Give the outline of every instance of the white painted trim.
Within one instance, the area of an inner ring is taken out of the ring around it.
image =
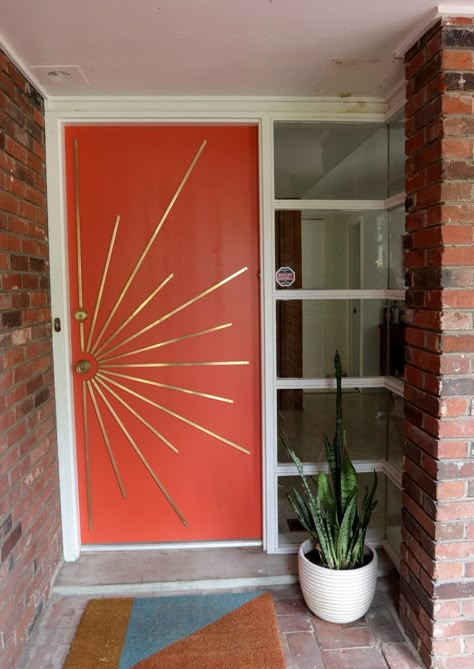
[[[436,22],[441,17],[437,8],[434,8],[427,13],[426,13],[423,19],[412,31],[408,33],[394,50],[394,56],[397,58],[403,58],[404,60],[405,55],[409,50]]]
[[[474,17],[474,4],[470,4],[448,5],[442,4],[437,7],[438,12],[438,16],[443,17]]]
[[[97,103],[90,100],[48,101],[46,116],[48,189],[51,245],[52,308],[54,317],[62,318],[63,331],[53,337],[57,402],[60,485],[63,525],[64,556],[67,561],[78,559],[80,552],[79,509],[75,452],[72,385],[69,372],[71,368],[68,291],[65,282],[67,275],[66,233],[64,191],[63,130],[66,124],[119,123],[256,123],[259,127],[261,243],[260,251],[261,269],[262,420],[264,529],[263,534],[264,549],[270,553],[279,552],[278,543],[276,436],[277,419],[276,390],[284,388],[312,388],[333,387],[334,379],[276,379],[275,326],[275,299],[300,299],[307,296],[313,299],[332,298],[339,291],[294,291],[295,297],[288,291],[274,292],[274,209],[286,207],[288,201],[275,201],[273,194],[273,120],[284,117],[303,120],[321,119],[328,112],[331,122],[339,112],[343,121],[365,121],[369,115],[366,110],[362,114],[359,107],[350,115],[351,107],[337,99],[314,101],[279,100],[269,112],[260,111],[271,104],[268,100],[243,100],[185,99],[180,100],[140,100],[117,100]],[[388,201],[353,201],[289,201],[289,208],[312,209],[316,208],[385,209]],[[343,379],[343,387],[385,387],[385,377]],[[369,299],[403,299],[404,291],[356,291],[358,299],[366,293]],[[376,120],[384,123],[383,104],[372,101],[377,109]],[[348,299],[348,291],[340,291],[340,299]]]
[[[70,351],[69,296],[67,277],[67,246],[65,217],[63,145],[61,124],[46,117],[45,121],[49,248],[50,260],[52,318],[60,318],[62,328],[60,333],[53,332],[52,339],[53,347],[56,414],[58,447],[59,480],[64,560],[75,561],[80,555],[80,532],[74,422],[72,392],[72,381],[69,371],[72,366]]]
[[[385,116],[385,122],[388,123],[403,110],[406,103],[406,80],[404,79],[395,85],[391,91],[386,95],[387,108]]]
[[[396,552],[386,538],[382,542],[381,546],[386,553],[388,557],[397,571],[400,572],[400,555],[396,553]]]
[[[215,96],[146,96],[96,97],[92,96],[76,97],[62,97],[50,96],[46,103],[46,110],[51,113],[66,114],[71,118],[79,118],[92,117],[96,120],[103,118],[132,118],[136,120],[146,116],[156,120],[158,114],[173,116],[183,113],[194,115],[200,113],[212,118],[217,114],[229,119],[233,114],[241,117],[247,114],[273,114],[275,119],[349,121],[349,114],[362,121],[377,120],[383,121],[386,110],[386,101],[382,98],[365,98],[361,97],[352,99],[336,97],[299,97],[229,96],[225,97]]]
[[[91,554],[96,553],[130,551],[155,551],[209,549],[255,547],[262,546],[262,540],[228,540],[226,541],[181,542],[175,542],[148,544],[86,544],[81,546],[81,552]]]
[[[360,461],[353,460],[352,463],[355,469],[359,473],[370,473],[374,471],[386,473],[386,461],[382,459],[380,460],[358,460]],[[327,462],[317,462],[315,463],[303,463],[304,473],[307,475],[314,475],[322,471],[328,473],[329,469]],[[295,465],[291,463],[284,464],[279,464],[277,468],[278,474],[279,477],[286,476],[298,476],[298,471]]]
[[[279,378],[275,380],[275,389],[336,389],[336,379],[333,377],[326,378]],[[385,388],[385,377],[345,377],[341,380],[343,389],[360,388]]]
[[[73,586],[53,586],[53,594],[65,596],[72,595],[88,596],[93,595],[129,595],[143,593],[156,593],[213,590],[231,590],[245,588],[268,587],[296,584],[299,578],[295,575],[264,576],[199,580],[189,580],[154,582],[140,582],[125,584]]]
[[[346,211],[377,210],[385,210],[385,200],[300,200],[274,199],[273,206],[276,211],[283,210],[313,210],[317,211],[324,210]]]
[[[389,390],[395,394],[404,397],[404,384],[405,386],[404,380],[396,377],[385,377],[384,384],[386,389]]]
[[[385,209],[390,210],[398,207],[405,204],[406,192],[401,192],[385,200],[384,207]]]
[[[30,69],[19,56],[15,50],[10,44],[3,34],[0,33],[0,47],[5,53],[11,61],[21,72],[24,76],[45,99],[46,97],[46,92],[38,80],[33,74]]]
[[[276,516],[277,500],[276,479],[274,473],[274,465],[275,461],[273,444],[276,444],[275,396],[273,385],[275,358],[275,320],[272,297],[274,278],[274,235],[273,212],[271,205],[273,189],[273,125],[268,117],[261,118],[261,160],[260,191],[262,216],[261,227],[261,308],[261,354],[262,376],[262,437],[264,509],[263,524],[264,549],[271,554],[275,552],[278,536],[278,520]]]
[[[402,59],[409,50],[438,20],[451,17],[474,17],[474,4],[467,4],[453,5],[443,4],[433,8],[430,12],[426,13],[424,19],[416,26],[414,30],[405,37],[394,50],[394,56]]]
[[[403,474],[402,470],[391,463],[390,461],[386,460],[384,467],[384,472],[387,477],[397,488],[402,489],[402,478]]]
[[[404,299],[405,291],[401,290],[387,289],[334,289],[322,290],[300,289],[286,289],[274,290],[272,295],[275,300],[344,300],[359,299],[363,300],[374,299],[382,300],[391,299]]]
[[[383,200],[301,200],[273,199],[273,206],[276,211],[285,210],[299,210],[304,211],[308,210],[321,211],[332,210],[344,212],[348,211],[352,212],[357,211],[382,211],[392,209],[405,203],[406,192],[402,192]]]
[[[81,552],[77,471],[75,452],[74,403],[70,370],[72,366],[70,338],[67,255],[64,165],[64,152],[63,135],[65,125],[75,122],[74,115],[67,114],[61,115],[46,113],[48,194],[49,214],[52,309],[53,318],[60,317],[62,325],[62,333],[54,334],[53,347],[56,393],[56,407],[58,419],[58,448],[64,560],[75,561]],[[259,144],[260,163],[259,187],[261,220],[260,241],[262,250],[264,240],[273,233],[273,214],[270,206],[272,173],[263,154],[268,152],[268,137]],[[272,303],[264,298],[261,303],[262,347],[267,356],[273,356],[273,330],[263,330],[269,315],[264,313],[266,305],[272,311]],[[267,252],[261,250],[262,269],[263,275],[268,272],[273,283],[272,243],[266,241]],[[254,115],[243,118],[237,113],[231,118],[221,119],[222,123],[254,123],[259,126],[261,135],[265,119]],[[262,471],[264,498],[264,511],[263,526],[268,529],[267,516],[272,515],[266,494],[265,480],[267,461]],[[152,122],[180,123],[182,117],[161,115]],[[211,124],[217,123],[216,118],[199,116],[186,118],[187,122],[196,121]],[[268,424],[262,430],[262,453],[266,453],[265,444],[271,443],[272,435],[267,433]],[[267,411],[268,392],[262,386],[262,424]],[[94,123],[87,114],[84,123]],[[108,122],[123,122],[115,117]],[[267,205],[263,204],[265,192]],[[273,391],[269,394],[273,402]],[[268,541],[264,533],[264,542]]]

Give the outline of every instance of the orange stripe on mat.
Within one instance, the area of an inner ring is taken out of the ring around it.
[[[254,599],[199,631],[194,633],[135,665],[134,669],[284,669],[285,665],[275,615],[271,593],[267,593]]]
[[[120,658],[133,604],[133,598],[119,598],[113,599],[91,600],[87,605],[77,630],[63,669],[92,669],[96,667],[114,669],[118,667]]]

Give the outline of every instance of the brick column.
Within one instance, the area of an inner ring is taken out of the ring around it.
[[[474,24],[471,19],[454,18],[441,22],[429,31],[406,55],[407,94],[406,116],[407,266],[407,327],[406,404],[401,581],[401,619],[429,669],[472,669],[474,665],[474,229],[474,124],[473,107],[474,85]]]
[[[24,647],[44,609],[51,591],[51,583],[61,558],[61,542],[57,450],[55,426],[47,231],[43,99],[0,50],[0,668],[9,669],[17,668]]]

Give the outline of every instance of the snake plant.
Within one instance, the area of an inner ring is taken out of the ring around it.
[[[365,536],[370,519],[377,502],[374,498],[377,485],[377,477],[375,471],[371,491],[366,487],[362,503],[358,505],[358,477],[347,451],[343,424],[342,405],[342,366],[339,354],[336,350],[334,361],[337,386],[336,397],[336,430],[332,444],[324,433],[323,437],[331,481],[324,472],[320,472],[317,477],[307,477],[304,473],[303,464],[287,442],[286,447],[300,475],[302,486],[301,493],[294,485],[286,495],[299,521],[312,538],[321,564],[332,569],[353,569],[363,565]]]

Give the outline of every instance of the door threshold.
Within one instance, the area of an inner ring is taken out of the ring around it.
[[[262,540],[229,540],[227,541],[180,542],[159,543],[115,544],[85,544],[81,546],[81,553],[96,553],[130,551],[151,551],[201,549],[235,548],[248,547],[262,547]]]
[[[299,582],[296,575],[276,575],[274,576],[266,576],[242,578],[231,578],[196,580],[137,583],[120,583],[101,585],[59,585],[53,587],[53,594],[64,596],[69,595],[82,595],[86,596],[103,595],[114,595],[157,594],[181,592],[245,589],[290,585]]]

